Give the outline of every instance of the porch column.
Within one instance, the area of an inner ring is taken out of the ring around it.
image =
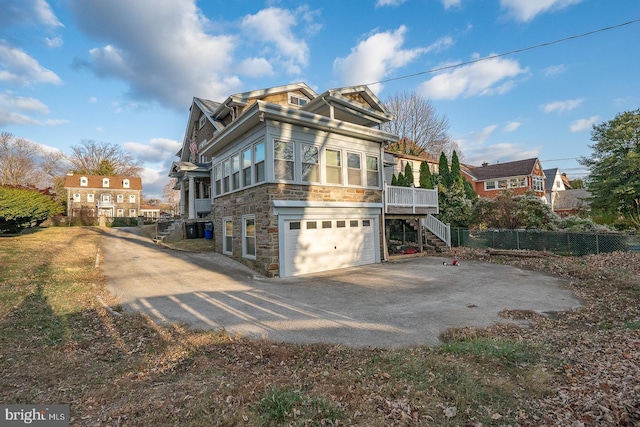
[[[184,216],[186,212],[185,207],[185,202],[186,194],[185,185],[184,181],[180,181],[180,198],[179,209],[180,209],[179,213],[182,218]]]
[[[202,179],[200,181],[199,179],[198,192],[198,198],[204,198],[204,183]]]
[[[196,219],[196,207],[195,198],[196,194],[195,187],[195,180],[193,176],[189,176],[189,180],[188,209],[188,219]]]

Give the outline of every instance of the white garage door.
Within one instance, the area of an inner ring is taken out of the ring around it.
[[[359,219],[320,219],[288,220],[284,222],[284,250],[285,276],[292,276],[353,266],[375,263],[377,251],[375,233],[377,232],[373,218]]]

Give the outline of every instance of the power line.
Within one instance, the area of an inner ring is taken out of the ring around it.
[[[539,44],[506,52],[455,64],[432,69],[393,78],[386,79],[370,83],[367,83],[367,86],[395,81],[432,73],[455,68],[476,63],[510,55],[556,44],[592,35],[598,33],[615,29],[640,22],[640,19],[635,19],[630,21],[594,30],[588,32],[559,39],[552,41]]]

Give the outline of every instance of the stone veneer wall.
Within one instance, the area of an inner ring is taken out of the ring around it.
[[[233,217],[233,258],[247,265],[251,268],[269,277],[279,277],[279,261],[278,218],[273,213],[272,200],[296,200],[303,201],[338,202],[382,203],[382,191],[360,188],[332,187],[313,185],[300,185],[267,183],[227,195],[217,197],[214,201],[212,208],[212,215],[214,227],[215,250],[222,253],[223,227],[222,219],[226,217]],[[256,228],[256,260],[242,258],[242,215],[255,214]],[[380,239],[384,238],[382,233]]]

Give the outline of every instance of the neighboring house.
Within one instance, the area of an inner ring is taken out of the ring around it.
[[[564,191],[558,192],[553,205],[553,211],[562,217],[573,215],[577,215],[581,213],[589,210],[589,201],[591,194],[587,189],[569,189]]]
[[[149,205],[140,205],[140,209],[139,216],[143,216],[146,219],[151,220],[155,220],[159,219],[160,215],[160,207]]]
[[[495,164],[491,165],[487,164],[478,167],[469,165],[461,165],[461,170],[465,179],[472,183],[477,194],[481,197],[496,198],[503,190],[510,190],[516,195],[524,194],[528,190],[533,190],[537,197],[544,198],[545,194],[545,175],[538,159],[536,158]]]
[[[547,204],[549,204],[553,211],[555,200],[558,196],[558,192],[566,190],[565,183],[561,174],[560,173],[558,168],[554,168],[552,169],[545,169],[544,172],[546,178],[545,183],[545,196]]]
[[[333,89],[319,95],[303,82],[232,95],[221,103],[193,98],[182,148],[178,153],[179,160],[172,165],[169,175],[177,180],[177,187],[181,192],[181,216],[193,220],[199,217],[211,219],[214,225],[215,249],[236,259],[270,277],[282,277],[379,262],[384,255],[383,212],[383,173],[384,145],[397,140],[396,136],[379,130],[381,125],[393,117],[368,87],[361,86]],[[437,212],[437,192],[432,211]]]
[[[422,162],[426,161],[429,167],[431,174],[438,174],[439,168],[438,160],[433,159],[425,153],[423,156],[416,156],[395,152],[385,151],[384,161],[385,165],[384,171],[385,177],[385,181],[390,184],[392,180],[393,175],[399,176],[399,173],[405,174],[406,163],[409,163],[412,169],[415,187],[419,187],[420,167]]]
[[[142,192],[142,179],[138,177],[104,176],[69,173],[65,176],[64,185],[67,192],[67,215],[71,217],[78,216],[83,207],[89,216],[109,217],[137,217],[140,213],[140,204]]]

